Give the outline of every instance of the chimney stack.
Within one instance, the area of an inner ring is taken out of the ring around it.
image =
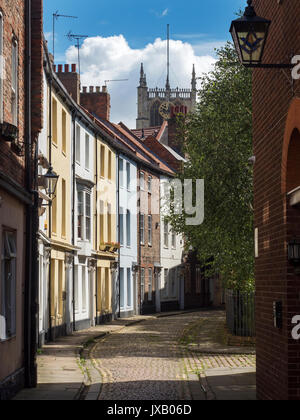
[[[92,114],[106,120],[110,120],[110,111],[111,107],[110,102],[110,96],[107,91],[107,87],[103,85],[102,89],[98,86],[89,86],[89,92],[87,87],[83,87],[83,89],[80,95],[80,104],[85,108]]]
[[[76,64],[72,64],[71,67],[71,72],[70,69],[70,65],[65,63],[64,70],[63,72],[63,65],[58,65],[58,70],[56,74],[67,90],[70,95],[74,100],[78,105],[80,102],[80,77],[78,73],[77,74]]]

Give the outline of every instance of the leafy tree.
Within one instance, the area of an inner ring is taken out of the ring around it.
[[[240,65],[232,43],[228,43],[217,51],[218,60],[212,72],[202,77],[197,110],[186,118],[182,117],[178,118],[179,138],[184,138],[184,149],[188,160],[182,173],[177,176],[181,179],[205,179],[205,220],[201,226],[186,226],[185,215],[179,216],[172,214],[170,220],[176,231],[184,234],[187,241],[187,247],[198,249],[199,259],[204,262],[209,261],[213,256],[213,262],[210,266],[211,274],[220,274],[226,286],[231,288],[248,289],[254,288],[254,245],[252,200],[253,202],[253,170],[248,161],[252,154],[252,72]]]

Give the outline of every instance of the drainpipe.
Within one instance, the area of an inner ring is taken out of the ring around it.
[[[95,146],[96,158],[95,178],[96,190],[96,195],[95,200],[96,198],[95,213],[95,250],[97,253],[98,249],[98,137],[96,132],[95,134],[95,138],[96,142]],[[97,315],[98,305],[98,268],[97,263],[98,265],[98,260],[97,258],[95,277],[95,295],[96,315],[96,325],[98,325],[98,319]]]
[[[37,386],[37,367],[36,363],[37,343],[38,293],[38,260],[37,243],[38,221],[38,198],[37,193],[34,193],[34,182],[37,176],[37,157],[36,150],[34,161],[32,161],[32,153],[33,147],[31,121],[31,0],[26,0],[26,20],[25,24],[26,30],[26,40],[25,67],[26,71],[25,80],[26,85],[25,90],[26,94],[25,113],[25,186],[27,191],[32,195],[33,201],[26,209],[26,251],[25,274],[24,331],[25,374],[25,385],[30,388]]]
[[[50,243],[49,271],[48,276],[49,276],[48,283],[48,301],[49,321],[48,319],[49,325],[49,330],[48,328],[49,333],[48,342],[53,340],[52,322],[51,311],[51,304],[52,276],[52,263],[51,252],[52,248],[51,244],[52,232],[52,200],[50,200],[49,205],[49,218],[48,235]],[[49,82],[49,134],[48,138],[49,142],[49,164],[52,168],[52,79],[50,75]]]
[[[141,192],[140,187],[139,185],[139,190],[138,197],[139,201],[138,212],[138,227],[137,231],[138,239],[138,253],[139,275],[139,279],[140,279],[139,283],[140,289],[139,287],[140,297],[140,314],[142,314],[142,308],[143,298],[141,294],[141,260],[142,262],[141,255],[141,248],[142,250],[141,243],[140,227],[141,213]],[[141,166],[139,165],[138,164],[137,171],[137,180],[139,184]]]
[[[120,244],[120,170],[119,166],[120,156],[118,152],[117,153],[117,205],[118,225],[117,229],[118,235],[118,241]],[[120,285],[121,287],[120,280],[120,275],[121,269],[120,265],[121,259],[121,247],[120,245],[118,252],[118,258],[119,262],[118,267],[118,278],[119,306],[119,312],[118,317],[121,318],[121,294]]]
[[[73,146],[72,177],[72,245],[75,246],[75,203],[76,183],[75,173],[76,167],[76,159],[75,155],[76,139],[76,111],[72,112],[73,132]],[[75,252],[73,249],[72,272],[72,296],[73,318],[73,331],[76,331],[76,321],[75,298]]]

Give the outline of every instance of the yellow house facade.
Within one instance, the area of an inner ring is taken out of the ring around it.
[[[55,172],[59,175],[56,192],[56,194],[49,209],[49,219],[48,234],[51,239],[51,267],[49,276],[51,299],[51,324],[50,329],[56,334],[67,333],[66,328],[70,321],[70,312],[71,288],[70,286],[72,273],[71,270],[72,254],[75,248],[72,244],[72,170],[71,113],[60,97],[50,88],[48,94],[51,99],[51,114],[49,111],[49,118],[51,118],[49,137],[51,140],[51,163]]]
[[[39,175],[41,180],[50,166],[59,177],[54,197],[47,197],[42,180],[39,187],[40,195],[40,224],[39,235],[40,287],[39,342],[40,346],[56,337],[70,334],[77,329],[88,328],[98,323],[109,321],[114,317],[117,304],[115,300],[118,275],[118,261],[117,184],[117,153],[114,147],[114,140],[97,125],[93,116],[80,107],[80,95],[70,94],[64,83],[64,79],[70,79],[72,87],[79,81],[77,71],[70,71],[69,66],[59,66],[56,72],[45,47],[46,62],[44,72],[44,127],[39,139]]]
[[[117,241],[117,192],[116,188],[117,182],[116,175],[117,171],[116,164],[117,159],[116,152],[98,135],[95,147],[95,186],[95,208],[96,210],[94,219],[95,233],[94,237],[95,241],[94,246],[97,263],[96,276],[96,309],[97,313],[96,315],[98,322],[110,320],[115,313],[114,309],[115,305],[114,301],[117,277],[117,263],[119,245]]]

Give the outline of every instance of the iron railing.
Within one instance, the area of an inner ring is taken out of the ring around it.
[[[255,292],[244,292],[233,290],[226,290],[225,296],[226,310],[226,315],[227,325],[229,330],[232,334],[236,336],[249,337],[255,337]]]

